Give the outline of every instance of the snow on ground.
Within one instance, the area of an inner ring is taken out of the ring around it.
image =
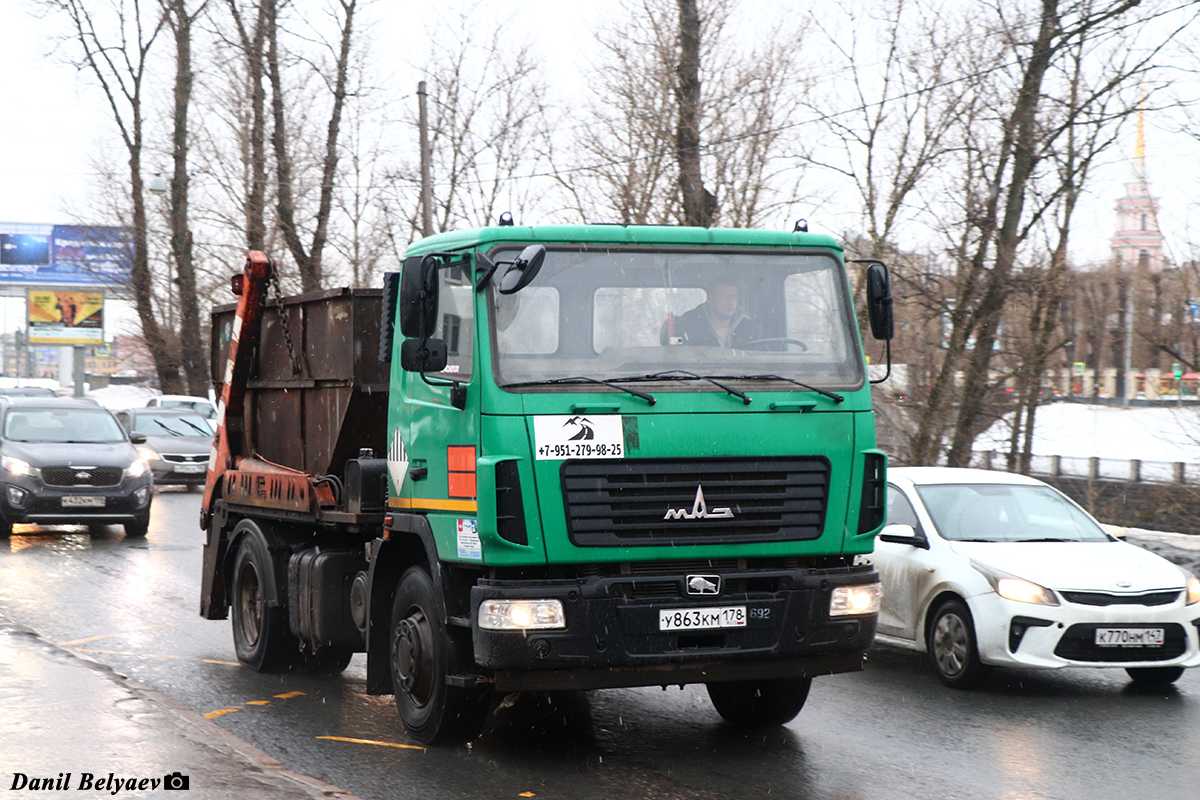
[[[141,407],[146,405],[150,397],[160,394],[158,391],[147,387],[130,385],[111,385],[105,388],[88,391],[86,396],[95,400],[102,405],[111,409],[121,409]]]
[[[1060,402],[1039,407],[1035,419],[1033,455],[1144,461],[1151,462],[1200,462],[1200,409],[1191,404],[1180,407],[1128,408],[1097,406]],[[1006,419],[997,423],[975,442],[974,451],[1008,451],[1010,422]]]

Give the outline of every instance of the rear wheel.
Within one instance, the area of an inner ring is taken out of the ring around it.
[[[300,667],[307,672],[323,676],[330,676],[338,674],[345,670],[353,657],[354,651],[347,648],[332,646],[327,646],[316,652],[306,650],[301,657]]]
[[[1161,687],[1169,685],[1178,680],[1184,673],[1184,667],[1146,667],[1134,668],[1126,668],[1127,673],[1135,685],[1149,687]]]
[[[936,609],[928,632],[927,647],[930,662],[939,678],[944,684],[953,688],[968,689],[978,686],[986,675],[987,669],[980,661],[972,617],[966,605],[958,599],[945,601]]]
[[[469,647],[467,643],[457,641],[445,624],[432,579],[427,571],[420,567],[411,567],[403,575],[398,584],[393,605],[390,642],[390,660],[395,700],[399,714],[410,735],[425,744],[466,742],[480,733],[486,712],[487,692],[476,687],[452,686],[447,683],[447,675],[470,670]]]
[[[285,669],[291,665],[299,654],[299,643],[292,635],[287,622],[285,608],[270,606],[267,601],[265,577],[272,568],[269,552],[263,544],[251,534],[242,537],[235,560],[232,591],[232,625],[235,650],[240,661],[258,672],[269,672]]]
[[[811,686],[811,678],[713,683],[707,685],[708,694],[714,707],[725,720],[736,725],[752,727],[772,726],[785,724],[794,718],[804,706]]]

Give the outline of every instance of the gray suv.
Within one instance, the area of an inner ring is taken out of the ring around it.
[[[144,537],[149,529],[152,477],[148,462],[138,454],[135,445],[144,443],[144,437],[129,437],[110,411],[87,401],[56,398],[0,397],[0,537],[11,535],[13,523],[56,524],[84,524],[93,529],[110,524],[122,524],[128,537]]]

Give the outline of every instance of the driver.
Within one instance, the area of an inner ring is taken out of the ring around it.
[[[677,319],[669,319],[661,334],[662,344],[681,344],[718,347],[742,347],[761,338],[758,328],[739,306],[739,291],[736,283],[728,279],[719,278],[707,286],[705,302],[683,314]]]

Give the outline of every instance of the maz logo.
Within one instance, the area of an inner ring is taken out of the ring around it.
[[[671,520],[678,519],[690,520],[695,519],[730,519],[735,516],[729,507],[715,507],[709,511],[706,506],[702,489],[702,485],[698,485],[697,491],[691,511],[682,508],[668,509],[663,519]]]

